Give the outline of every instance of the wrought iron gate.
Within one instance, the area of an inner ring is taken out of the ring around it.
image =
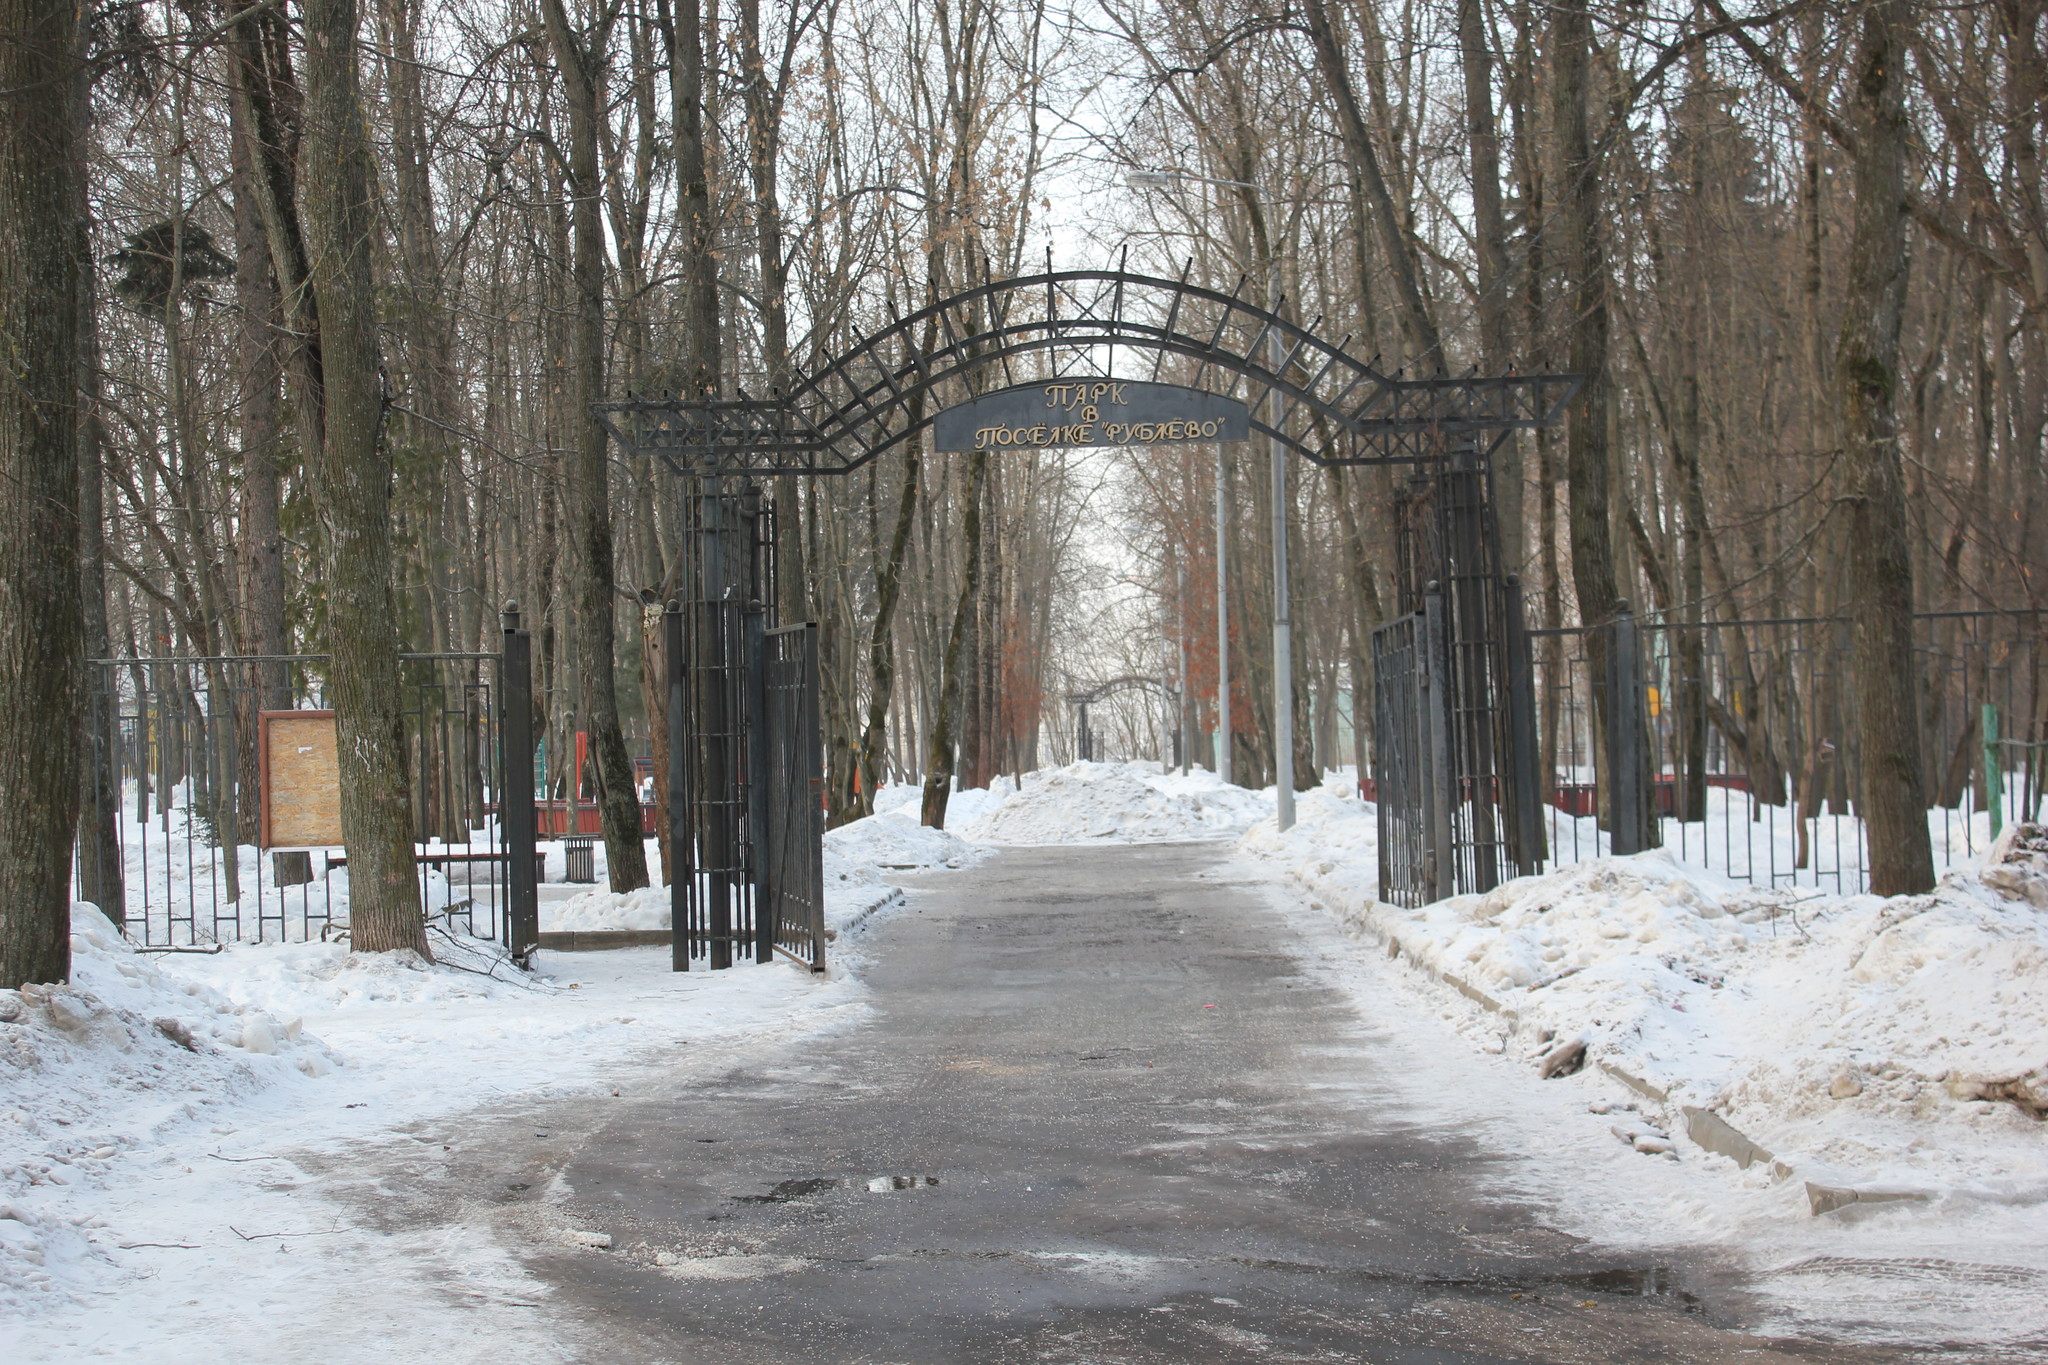
[[[764,752],[767,778],[765,835],[766,911],[775,949],[817,970],[823,970],[825,936],[822,863],[823,799],[822,743],[820,731],[817,625],[807,623],[765,632],[761,672],[765,694]]]
[[[721,970],[746,957],[769,962],[778,948],[816,970],[823,970],[821,764],[815,627],[775,628],[774,513],[751,480],[692,477],[684,480],[681,591],[664,616],[668,685],[672,961],[677,971],[698,963]]]
[[[761,674],[749,671],[749,645],[774,627],[758,497],[747,511],[751,477],[843,475],[917,438],[955,398],[1023,389],[1033,374],[1095,381],[1104,389],[1159,386],[1169,357],[1197,362],[1186,391],[1238,400],[1254,412],[1270,399],[1273,422],[1250,418],[1248,428],[1322,466],[1423,466],[1436,511],[1408,566],[1444,586],[1443,682],[1424,709],[1443,714],[1443,761],[1405,777],[1451,785],[1435,880],[1446,890],[1486,885],[1540,857],[1541,823],[1520,798],[1533,790],[1534,750],[1509,683],[1527,671],[1513,632],[1517,597],[1500,579],[1490,504],[1490,452],[1515,431],[1555,425],[1582,379],[1566,374],[1390,376],[1289,319],[1282,301],[1267,310],[1232,292],[1125,270],[1052,270],[987,280],[897,320],[765,398],[638,394],[591,408],[627,456],[666,464],[684,483],[686,584],[671,635],[672,821],[677,968],[700,956],[722,966],[749,943],[760,958],[773,951],[780,911],[763,907],[763,805],[770,779],[761,729],[767,706]],[[1072,427],[1032,427],[1029,440],[1009,427],[990,428],[991,449],[1037,447]],[[1152,357],[1150,378],[1123,377],[1108,366],[1124,353]],[[1425,792],[1397,787],[1390,794],[1421,812]],[[1402,612],[1424,611],[1418,590]],[[753,558],[736,548],[746,527]],[[752,572],[752,596],[736,585]],[[1047,386],[1046,407],[1064,403]]]
[[[1518,580],[1500,572],[1490,470],[1477,447],[1467,446],[1415,481],[1396,507],[1403,615],[1376,630],[1371,641],[1376,681],[1375,780],[1380,807],[1380,898],[1410,907],[1449,895],[1489,890],[1507,878],[1537,870],[1543,856],[1529,647]]]
[[[1380,899],[1410,907],[1437,899],[1438,869],[1449,861],[1439,836],[1447,820],[1440,797],[1446,788],[1434,778],[1433,748],[1442,740],[1431,689],[1442,686],[1433,666],[1426,616],[1414,614],[1391,621],[1373,631],[1375,770],[1377,801]]]

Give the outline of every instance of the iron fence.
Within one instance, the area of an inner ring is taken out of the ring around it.
[[[74,865],[77,894],[122,923],[129,937],[146,948],[192,948],[246,941],[295,941],[333,936],[348,926],[346,852],[339,844],[271,846],[263,834],[263,717],[325,712],[326,655],[115,659],[93,663],[85,737],[90,771]],[[429,915],[472,934],[509,942],[510,864],[501,815],[502,660],[490,654],[445,653],[401,655],[404,730],[423,906]]]
[[[1868,888],[1868,851],[1858,803],[1862,758],[1854,721],[1854,671],[1848,622],[1834,618],[1780,618],[1715,622],[1635,621],[1626,614],[1600,628],[1534,631],[1535,694],[1549,866],[1650,846],[1736,880],[1849,894]],[[1988,845],[1994,807],[2005,818],[2038,818],[2042,803],[2042,742],[2048,731],[2041,631],[2033,614],[1985,611],[1923,614],[1915,617],[1925,787],[1937,869],[1974,855]],[[1625,703],[1605,715],[1607,696]]]

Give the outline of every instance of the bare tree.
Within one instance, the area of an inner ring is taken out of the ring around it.
[[[79,7],[56,0],[0,0],[0,104],[7,132],[0,140],[0,232],[9,246],[0,256],[0,336],[7,339],[0,407],[0,615],[0,828],[0,987],[63,980],[68,976],[71,846],[79,804],[76,734],[83,647],[78,520],[82,280],[87,254],[82,102],[74,93],[83,65]]]
[[[1899,384],[1899,342],[1906,291],[1906,178],[1910,131],[1905,111],[1906,56],[1913,38],[1909,0],[1871,0],[1862,13],[1851,80],[1855,213],[1835,368],[1850,519],[1846,545],[1846,589],[1855,641],[1857,723],[1863,750],[1863,811],[1869,827],[1872,892],[1884,895],[1926,891],[1934,886],[1931,844],[1925,812],[1914,656],[1912,551],[1895,398]]]

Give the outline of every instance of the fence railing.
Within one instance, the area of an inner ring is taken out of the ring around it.
[[[262,715],[321,710],[326,688],[326,655],[103,659],[92,666],[85,739],[91,771],[75,859],[77,894],[122,921],[131,940],[150,948],[198,947],[242,941],[319,939],[348,925],[347,858],[339,843],[265,847],[261,816],[265,780]],[[422,900],[429,917],[509,944],[512,891],[523,887],[529,907],[537,868],[514,868],[514,857],[533,859],[531,772],[510,804],[525,811],[526,835],[506,838],[501,730],[507,712],[503,658],[489,654],[444,653],[401,655],[403,719]],[[532,693],[523,676],[514,683],[524,724]]]
[[[1590,629],[1531,631],[1549,866],[1652,846],[1736,880],[1849,894],[1868,888],[1868,851],[1859,807],[1862,755],[1855,724],[1854,669],[1847,621],[1833,618],[1782,618],[1717,622],[1636,621],[1624,613],[1616,622]],[[1951,612],[1915,616],[1925,789],[1937,870],[1981,852],[1993,834],[1993,819],[2038,818],[2041,809],[2043,740],[2048,737],[2048,699],[2040,621],[2028,612]],[[1629,703],[1607,716],[1607,696]],[[1609,682],[1596,696],[1594,669]]]

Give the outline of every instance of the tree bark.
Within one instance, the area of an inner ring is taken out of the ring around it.
[[[235,290],[240,377],[241,499],[238,556],[245,646],[255,654],[287,654],[281,513],[282,457],[281,372],[278,339],[280,320],[277,287],[256,184],[260,157],[242,100],[231,101],[229,150],[236,250]],[[258,671],[259,705],[273,709],[287,705],[282,665]]]
[[[1589,138],[1587,108],[1592,92],[1590,13],[1585,8],[1566,5],[1552,9],[1549,38],[1552,73],[1552,136],[1558,150],[1560,174],[1558,263],[1562,274],[1560,297],[1566,319],[1570,370],[1584,377],[1584,387],[1570,416],[1566,442],[1567,528],[1574,593],[1581,623],[1592,628],[1613,620],[1620,595],[1612,545],[1610,494],[1609,275],[1603,249],[1598,155]],[[1607,634],[1595,628],[1587,634],[1596,749],[1604,750],[1605,719],[1615,700],[1606,694]],[[1603,751],[1599,761],[1602,772],[1608,771]],[[1603,804],[1611,783],[1602,783]]]
[[[1372,211],[1388,269],[1393,276],[1404,331],[1412,352],[1408,362],[1418,367],[1444,369],[1445,363],[1440,337],[1422,292],[1416,261],[1364,119],[1345,58],[1323,0],[1306,0],[1305,13],[1319,68],[1337,106],[1346,156]]]
[[[895,671],[894,623],[905,559],[914,522],[920,473],[919,444],[915,439],[906,446],[902,488],[887,555],[878,568],[876,616],[870,633],[868,710],[858,756],[862,778],[856,802],[860,815],[872,814],[874,794],[883,781],[887,717],[894,691]]]
[[[391,578],[390,499],[393,466],[383,440],[384,394],[371,258],[379,234],[358,59],[360,17],[355,0],[307,0],[305,7],[305,114],[299,182],[308,274],[296,295],[292,331],[300,338],[298,403],[314,498],[324,534],[331,694],[336,715],[341,824],[349,859],[351,943],[361,952],[409,949],[428,956],[415,862]]]
[[[71,853],[79,805],[77,723],[83,652],[78,510],[81,274],[87,269],[82,102],[73,96],[82,58],[78,8],[65,0],[0,0],[0,102],[7,133],[0,142],[0,335],[6,339],[0,404],[0,623],[0,886],[0,988],[68,978]]]
[[[705,129],[705,96],[710,59],[704,39],[700,0],[675,0],[672,20],[668,12],[668,0],[656,0],[670,57],[671,135],[682,221],[683,337],[681,389],[688,398],[716,397],[721,385],[721,336],[716,248]]]
[[[566,416],[573,427],[564,485],[570,520],[569,607],[571,644],[582,695],[582,721],[590,741],[611,889],[618,894],[649,885],[637,792],[618,714],[614,664],[616,620],[612,521],[610,516],[607,437],[589,410],[604,393],[604,254],[597,70],[601,31],[588,47],[571,31],[563,0],[544,0],[547,29],[564,85],[570,120],[569,170],[572,205],[572,268],[576,298],[569,330],[568,362],[564,379]]]
[[[1911,540],[1895,404],[1899,373],[1899,341],[1907,278],[1906,213],[1909,130],[1904,98],[1911,19],[1906,0],[1875,0],[1863,11],[1849,87],[1854,204],[1835,376],[1849,519],[1845,589],[1852,624],[1858,737],[1862,754],[1862,801],[1870,854],[1870,890],[1879,896],[1923,892],[1935,885],[1915,701]]]
[[[1493,60],[1482,0],[1458,0],[1459,41],[1465,98],[1465,123],[1470,152],[1481,370],[1489,375],[1503,372],[1509,363],[1511,299],[1507,248],[1508,232],[1502,200],[1500,142],[1493,101]],[[1494,482],[1501,539],[1501,562],[1505,572],[1521,574],[1524,560],[1524,470],[1520,438],[1511,435],[1496,453]]]
[[[963,647],[979,595],[982,529],[981,507],[987,472],[987,452],[977,451],[969,456],[969,476],[964,497],[963,578],[944,652],[937,714],[932,728],[921,806],[921,824],[943,829],[955,765],[955,735],[960,716],[963,687]]]
[[[125,923],[125,871],[119,824],[120,807],[118,698],[111,676],[88,662],[83,677],[86,711],[77,860],[79,898],[98,906],[117,926]],[[83,651],[87,660],[113,657],[107,606],[103,460],[105,441],[101,414],[101,364],[91,271],[80,271],[81,382],[81,408],[79,424],[79,518]]]

